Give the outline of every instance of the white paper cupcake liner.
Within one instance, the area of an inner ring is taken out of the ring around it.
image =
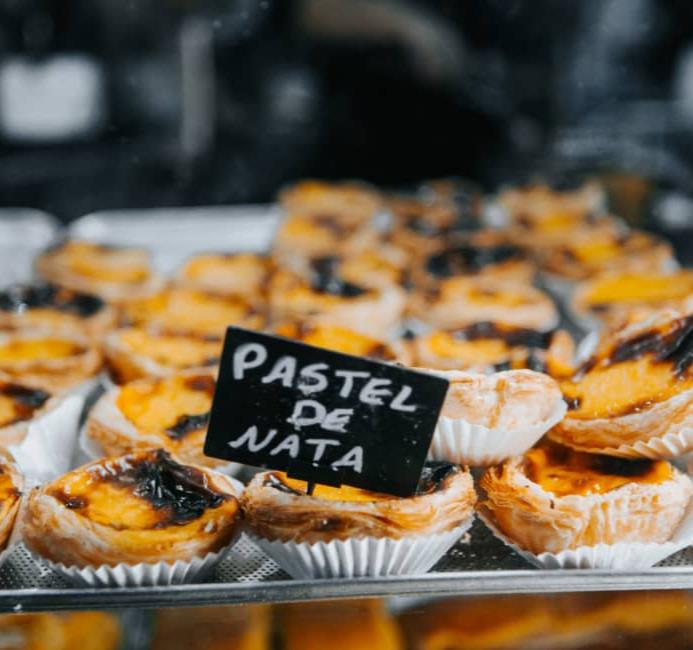
[[[564,417],[567,408],[564,400],[560,399],[556,403],[550,415],[544,422],[531,426],[519,426],[511,429],[491,428],[474,424],[462,419],[441,416],[438,420],[429,451],[429,459],[437,461],[445,461],[457,464],[475,466],[486,466],[496,464],[510,457],[521,455],[535,444],[544,434]]]
[[[611,544],[600,544],[592,546],[583,546],[573,549],[568,549],[558,553],[545,552],[540,554],[535,554],[519,546],[497,528],[490,513],[482,509],[477,512],[480,518],[496,537],[533,565],[542,569],[590,569],[633,570],[650,568],[671,555],[693,544],[693,500],[691,500],[682,520],[669,542],[660,543],[626,542]]]
[[[411,536],[399,539],[367,537],[310,544],[270,540],[254,536],[250,537],[266,554],[295,579],[374,577],[421,574],[426,572],[459,540],[472,524],[473,516],[453,530],[438,534]]]
[[[86,587],[128,587],[176,585],[201,581],[210,575],[216,567],[226,556],[233,544],[233,542],[220,551],[208,554],[203,557],[196,557],[189,561],[146,563],[131,565],[123,563],[113,566],[103,565],[96,567],[87,567],[67,566],[61,563],[56,563],[30,552],[34,559],[45,562],[53,571],[77,586]]]
[[[50,482],[66,472],[70,469],[77,441],[79,422],[84,404],[84,396],[72,394],[63,398],[61,404],[56,408],[35,419],[29,426],[24,440],[20,444],[10,446],[9,450],[24,476],[28,486]]]
[[[597,454],[626,458],[645,458],[653,460],[670,459],[687,453],[693,450],[693,428],[685,428],[675,433],[668,433],[659,437],[654,437],[644,441],[640,441],[630,444],[622,444],[617,447],[596,447],[574,446],[580,451]]]

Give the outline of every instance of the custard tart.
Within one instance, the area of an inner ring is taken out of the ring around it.
[[[116,311],[97,296],[74,291],[49,284],[43,285],[14,285],[0,292],[0,329],[21,330],[43,330],[52,334],[61,333],[82,335],[91,338],[100,339],[115,326],[117,317]]]
[[[425,467],[416,495],[408,498],[401,498],[348,486],[336,487],[316,485],[312,495],[306,495],[306,482],[288,478],[284,473],[273,471],[256,474],[240,497],[247,525],[255,536],[271,540],[315,543],[366,537],[398,539],[414,536],[434,535],[455,529],[470,518],[477,498],[470,472],[455,465],[433,462]]]
[[[6,549],[19,511],[24,483],[21,473],[9,454],[6,450],[0,449],[0,550]]]
[[[565,415],[566,407],[557,382],[545,374],[527,370],[512,370],[487,375],[455,371],[441,371],[434,373],[448,380],[449,386],[432,439],[429,455],[433,460],[476,466],[490,465],[523,453],[533,445]]]
[[[549,278],[573,282],[585,280],[600,274],[611,273],[660,273],[675,268],[676,264],[670,244],[650,234],[641,231],[617,232],[594,232],[590,229],[573,232],[570,238],[560,244],[549,247],[539,253],[541,271]]]
[[[164,377],[176,372],[196,368],[216,368],[219,362],[223,340],[217,337],[202,337],[183,334],[156,332],[140,327],[118,329],[105,338],[104,351],[107,366],[112,379],[120,384],[144,377]]]
[[[543,291],[524,283],[508,282],[490,278],[476,277],[453,277],[442,281],[436,288],[424,289],[415,292],[410,296],[409,307],[410,314],[433,328],[444,329],[452,329],[461,328],[475,323],[487,321],[540,331],[550,331],[558,325],[559,316],[553,301]]]
[[[241,296],[223,296],[195,290],[177,287],[172,287],[147,298],[131,301],[123,308],[124,318],[128,323],[164,332],[183,333],[192,335],[223,338],[228,325],[236,325],[252,329],[258,329],[264,325],[265,319],[258,306],[252,304]]]
[[[368,288],[348,282],[330,269],[319,268],[310,280],[286,271],[279,271],[272,279],[270,286],[269,303],[270,317],[275,323],[292,322],[340,326],[374,338],[387,339],[392,329],[399,324],[405,307],[405,296],[403,290],[395,286],[382,289]]]
[[[525,368],[550,374],[554,378],[574,373],[573,359],[575,354],[575,347],[572,337],[564,330],[544,332],[494,322],[480,322],[452,330],[435,330],[416,337],[412,344],[416,365],[437,370],[463,370],[488,373],[505,370]]]
[[[522,548],[536,554],[545,552],[558,553],[567,549],[623,542],[664,543],[671,538],[682,519],[693,491],[693,481],[665,461],[626,460],[594,454],[587,454],[549,443],[488,470],[480,482],[487,497],[480,506],[499,530]]]
[[[37,417],[58,406],[62,401],[58,398],[52,398],[50,394],[43,390],[5,381],[0,381],[0,445],[6,446],[20,442],[24,439],[30,423]]]
[[[549,433],[553,439],[580,450],[627,456],[668,457],[684,453],[693,447],[693,370],[692,366],[693,316],[666,309],[647,321],[636,323],[600,341],[595,353],[582,365],[571,379],[562,382],[561,387],[569,408],[566,417]]]
[[[105,455],[112,456],[134,452],[142,449],[159,448],[165,449],[183,462],[215,467],[225,464],[204,455],[203,449],[216,382],[212,375],[195,372],[186,372],[163,378],[149,378],[136,380],[119,387],[113,387],[101,396],[90,412],[86,424],[86,437],[98,445]]]
[[[295,214],[305,217],[329,217],[335,221],[347,224],[356,224],[366,222],[373,218],[382,207],[382,200],[378,192],[364,183],[358,182],[327,182],[315,180],[305,180],[283,190],[279,195],[279,204],[288,214]]]
[[[260,255],[248,253],[228,254],[215,254],[209,253],[196,255],[188,260],[177,272],[175,276],[175,283],[179,286],[198,291],[213,293],[223,295],[232,295],[244,296],[251,302],[261,300],[271,269],[271,263],[267,257]]]
[[[681,270],[673,273],[618,273],[599,276],[578,286],[572,300],[572,312],[583,322],[594,321],[605,324],[615,324],[627,320],[630,314],[652,312],[665,307],[677,307],[693,299],[693,271]]]
[[[36,270],[44,280],[76,291],[94,294],[109,302],[116,303],[151,294],[163,286],[163,278],[152,270],[149,254],[143,249],[110,246],[77,240],[68,240],[45,251],[36,259]]]
[[[379,236],[375,229],[367,225],[345,223],[328,214],[309,217],[290,214],[282,222],[275,236],[273,247],[273,257],[280,263],[290,268],[297,258],[312,258],[330,255],[349,256],[358,254],[377,247]]]
[[[420,259],[414,266],[412,274],[412,282],[418,288],[434,288],[440,282],[450,278],[468,276],[481,276],[493,279],[522,283],[531,283],[535,274],[534,264],[523,249],[509,241],[507,236],[496,231],[481,231],[463,239],[458,238],[450,241],[446,246],[434,251]]]
[[[202,467],[181,464],[161,449],[139,452],[119,457],[101,459],[69,472],[55,481],[32,491],[28,496],[22,519],[23,540],[30,550],[51,561],[69,566],[85,567],[89,566],[186,561],[220,550],[234,538],[239,526],[240,510],[233,486],[226,476]]]
[[[336,325],[319,325],[287,323],[274,328],[274,333],[281,336],[299,341],[310,345],[351,355],[389,362],[398,362],[404,365],[410,365],[411,359],[408,349],[397,342],[388,343]]]
[[[56,394],[64,393],[93,378],[99,373],[102,367],[102,355],[87,339],[81,337],[39,332],[9,332],[0,334],[0,379],[37,388]]]

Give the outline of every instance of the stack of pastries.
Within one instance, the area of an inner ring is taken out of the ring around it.
[[[693,449],[693,281],[690,271],[678,269],[670,244],[609,214],[602,186],[593,181],[562,192],[541,184],[505,189],[490,197],[458,178],[427,182],[407,196],[383,192],[365,183],[301,181],[278,194],[284,216],[270,250],[259,253],[216,251],[192,255],[168,278],[157,272],[147,250],[72,240],[59,241],[35,260],[37,284],[10,287],[0,292],[0,444],[20,441],[29,423],[82,381],[106,371],[105,390],[87,416],[84,434],[93,462],[32,493],[26,500],[27,543],[54,562],[90,563],[185,558],[218,548],[232,538],[243,510],[245,529],[268,544],[326,544],[364,538],[394,541],[465,531],[475,509],[504,537],[533,554],[623,542],[664,543],[671,539],[686,513],[693,490],[692,480],[668,461]],[[437,373],[451,382],[418,493],[406,499],[350,488],[322,488],[307,496],[304,485],[277,471],[257,474],[239,500],[221,473],[225,464],[204,455],[203,448],[225,330],[229,324],[264,331],[324,348]],[[174,481],[185,476],[185,508],[173,498],[161,506],[142,496],[146,481]],[[593,330],[594,346],[578,350],[564,316]],[[155,557],[132,549],[130,537],[143,539],[157,535],[166,551]],[[94,548],[70,546],[89,529]],[[488,468],[476,485],[469,467]],[[9,522],[15,510],[11,500],[2,506]],[[204,532],[212,520],[216,534],[207,540]],[[177,526],[174,537],[165,540],[171,521]],[[122,513],[109,499],[132,511]]]

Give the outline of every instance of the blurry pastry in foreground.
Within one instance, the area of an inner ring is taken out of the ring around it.
[[[449,330],[435,330],[421,335],[412,341],[416,365],[437,370],[462,370],[489,373],[505,370],[525,368],[546,373],[556,377],[572,373],[575,345],[569,334],[563,330],[543,332],[492,322],[479,322],[461,328]]]
[[[542,291],[524,283],[514,283],[479,277],[454,277],[440,282],[437,288],[417,291],[410,298],[409,309],[412,316],[435,328],[442,329],[455,329],[476,323],[486,321],[541,331],[553,330],[558,324],[559,316],[553,301]]]
[[[163,287],[163,278],[152,270],[149,254],[143,249],[111,246],[76,240],[69,240],[45,251],[36,259],[36,271],[46,281],[77,291],[94,294],[109,302],[119,302],[148,295]]]
[[[572,379],[562,382],[561,387],[568,405],[567,415],[549,434],[554,440],[581,450],[627,456],[670,457],[682,454],[693,448],[693,373],[692,364],[693,316],[670,310],[665,310],[647,321],[636,323],[603,339],[592,356],[578,370]]]
[[[256,306],[239,296],[222,296],[195,290],[175,287],[167,289],[148,298],[129,302],[123,309],[123,314],[128,323],[164,332],[182,333],[200,336],[212,336],[223,338],[227,327],[233,325],[254,329],[260,328],[264,325],[265,319]]]
[[[432,440],[429,455],[434,460],[476,466],[495,464],[514,455],[522,454],[533,445],[564,416],[566,409],[558,384],[547,375],[529,370],[512,370],[488,375],[454,371],[441,371],[434,373],[450,381],[449,387]]]
[[[287,604],[280,607],[278,611],[278,632],[283,650],[323,650],[328,647],[334,650],[364,650],[368,648],[383,650],[399,650],[404,647],[398,627],[383,601],[378,599],[371,600],[352,600]]]
[[[118,384],[144,377],[164,377],[179,371],[200,368],[214,368],[218,366],[222,345],[221,339],[216,337],[202,337],[171,333],[161,333],[138,327],[117,330],[109,335],[104,342],[104,352],[111,377]]]
[[[373,188],[362,182],[328,182],[316,180],[304,180],[282,190],[279,196],[279,204],[288,213],[312,218],[329,217],[340,223],[351,224],[366,222],[373,218],[382,207],[382,200],[380,194]]]
[[[546,552],[555,553],[584,546],[625,542],[664,543],[671,538],[682,519],[693,491],[693,481],[666,461],[626,460],[574,451],[552,443],[547,443],[486,472],[480,483],[488,498],[479,505],[500,531],[524,549],[536,554]]]
[[[54,562],[77,567],[107,565],[186,561],[221,549],[234,537],[239,523],[240,511],[234,488],[226,476],[205,468],[180,464],[163,450],[150,450],[93,462],[70,472],[51,483],[35,489],[29,494],[22,522],[24,541],[30,550]]]
[[[311,280],[281,270],[271,280],[269,300],[270,317],[275,322],[293,322],[323,325],[335,325],[361,333],[374,338],[386,339],[401,319],[405,304],[404,291],[396,287],[378,289],[362,287],[345,280],[331,270],[322,268],[315,271]]]
[[[187,260],[175,275],[175,283],[179,286],[195,290],[223,295],[235,295],[244,296],[252,302],[261,299],[269,276],[271,263],[265,256],[250,253],[222,254],[207,253],[196,255]]]
[[[693,631],[693,602],[689,594],[682,591],[602,593],[497,596],[448,599],[414,607],[400,615],[399,619],[411,650],[493,650],[527,648],[602,650],[642,650],[658,647],[681,650],[689,647],[690,636]]]
[[[468,470],[446,463],[432,463],[425,466],[416,495],[408,498],[401,498],[347,486],[337,487],[317,485],[312,495],[306,494],[307,484],[275,471],[256,474],[241,496],[246,523],[255,540],[263,550],[295,578],[342,577],[424,573],[461,537],[471,523],[476,496],[471,475]]]
[[[154,622],[154,630],[151,650],[271,650],[272,626],[270,605],[222,605],[188,608],[176,608],[156,611]]]
[[[65,639],[65,649],[72,648],[83,650],[115,650],[119,647],[121,638],[121,629],[119,620],[114,614],[98,611],[91,612],[84,611],[80,612],[73,612],[61,615],[61,622]]]
[[[162,448],[184,462],[214,467],[227,464],[204,455],[203,449],[216,382],[213,375],[194,372],[175,374],[165,378],[151,378],[141,379],[110,389],[100,397],[89,414],[86,426],[86,436],[96,443],[109,456],[121,455],[143,449]]]
[[[275,334],[314,346],[356,356],[385,361],[401,363],[405,365],[410,365],[411,359],[408,349],[398,343],[388,343],[336,325],[314,325],[306,324],[285,324],[278,326],[273,330]]]
[[[57,394],[66,392],[95,377],[102,369],[102,355],[95,346],[86,339],[78,336],[43,333],[39,332],[18,333],[12,332],[0,333],[0,380],[17,383]]]
[[[99,339],[115,326],[117,317],[114,309],[96,296],[74,291],[49,284],[41,285],[14,285],[0,292],[0,329],[25,330],[42,330],[54,334],[63,333],[74,334]]]
[[[652,313],[665,307],[677,307],[693,299],[693,271],[681,270],[673,273],[619,273],[600,276],[579,285],[576,290],[571,303],[573,312],[580,320],[590,320],[607,324],[617,324],[627,319],[632,314]]]

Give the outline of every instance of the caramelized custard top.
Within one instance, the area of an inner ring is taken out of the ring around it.
[[[31,388],[12,383],[0,382],[0,427],[9,426],[13,424],[31,419],[34,413],[43,406],[50,396],[47,392],[39,389]]]

